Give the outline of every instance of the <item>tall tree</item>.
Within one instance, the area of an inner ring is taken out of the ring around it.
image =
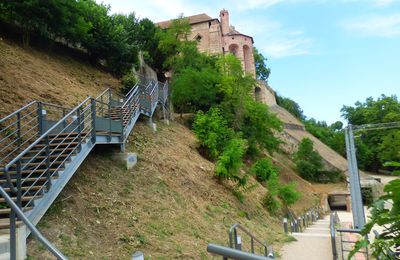
[[[267,58],[266,58],[260,53],[256,47],[253,47],[253,53],[256,70],[256,73],[257,79],[265,81],[268,79],[271,72],[270,68],[268,68],[266,64]]]

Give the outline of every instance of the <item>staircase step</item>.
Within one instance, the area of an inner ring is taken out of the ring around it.
[[[66,132],[66,133],[50,134],[47,136],[51,137],[55,137],[66,136],[70,135],[71,136],[73,135],[74,136],[78,135],[78,132]]]
[[[64,158],[70,156],[69,154],[54,154],[49,156],[51,157],[49,158]],[[33,156],[25,155],[27,156],[22,157],[22,160],[27,160],[32,159]],[[43,159],[47,158],[47,156],[36,156],[35,158],[36,160]]]
[[[109,135],[109,132],[101,131],[96,132],[97,135],[105,135],[105,136]],[[112,132],[111,135],[114,136],[120,136],[121,134],[117,132]]]
[[[70,145],[76,145],[80,143],[78,142],[63,142],[61,143],[52,143],[51,142],[50,147],[65,146]],[[45,144],[38,144],[33,147],[37,148],[42,148],[48,146]],[[55,148],[51,148],[49,149],[53,149]]]
[[[33,199],[38,199],[42,197],[42,195],[38,195],[34,196],[25,196],[21,198],[21,201],[24,202],[29,201]],[[0,203],[4,203],[5,201],[5,199],[1,197],[0,199]],[[16,197],[12,197],[13,201],[16,201],[17,199]]]
[[[37,169],[35,170],[23,170],[22,169],[21,174],[29,174],[33,172],[36,173],[43,173],[48,169]],[[53,172],[56,170],[59,171],[65,169],[64,165],[63,167],[59,167],[58,169],[56,168],[50,168],[50,171]],[[16,174],[16,171],[14,170],[7,172],[11,174]],[[4,174],[4,172],[0,172],[0,176],[3,176]]]
[[[11,208],[4,208],[0,209],[0,214],[9,214],[11,212]],[[27,207],[23,208],[23,210],[24,212],[29,211],[33,209],[33,207]]]
[[[39,186],[22,186],[21,189],[23,191],[31,190],[34,191],[41,190],[39,189],[45,188],[45,187],[41,185]],[[11,188],[5,188],[3,189],[7,192],[11,192]]]
[[[9,229],[10,225],[9,225],[10,223],[9,218],[3,218],[5,219],[0,219],[0,229]],[[23,222],[21,221],[16,221],[16,226],[19,227],[23,225]]]
[[[68,148],[50,148],[50,152],[56,152],[71,151],[75,149],[75,147],[70,147]],[[34,149],[30,150],[29,153],[42,153],[46,152],[46,149],[42,149],[44,148],[40,149],[36,149],[38,150]]]
[[[37,178],[31,177],[33,178],[24,178],[21,180],[25,182],[24,183],[30,182],[34,182],[34,181],[38,180],[38,182],[46,181],[48,179],[45,177],[41,177]],[[8,182],[7,181],[6,179],[0,179],[0,185]],[[18,181],[14,178],[11,179],[12,183],[16,183]],[[55,176],[53,177],[51,178],[53,178],[57,177]]]

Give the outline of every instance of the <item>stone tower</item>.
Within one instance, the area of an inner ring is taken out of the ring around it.
[[[225,9],[224,9],[220,11],[220,19],[222,35],[224,35],[228,34],[230,30],[229,19],[229,12]]]

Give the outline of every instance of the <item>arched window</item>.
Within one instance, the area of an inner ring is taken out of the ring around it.
[[[238,52],[239,46],[236,44],[231,44],[229,47],[229,52],[236,56],[237,58],[238,56]]]
[[[243,46],[244,64],[244,70],[247,72],[251,72],[252,70],[253,65],[252,52],[249,46],[245,45]]]

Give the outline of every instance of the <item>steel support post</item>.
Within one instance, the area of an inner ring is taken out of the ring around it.
[[[365,224],[365,218],[362,200],[360,182],[358,167],[357,165],[356,152],[354,141],[354,137],[353,132],[352,125],[349,125],[345,130],[346,151],[347,153],[348,167],[349,177],[350,191],[352,203],[352,208],[353,222],[354,228],[358,229],[362,229]]]

